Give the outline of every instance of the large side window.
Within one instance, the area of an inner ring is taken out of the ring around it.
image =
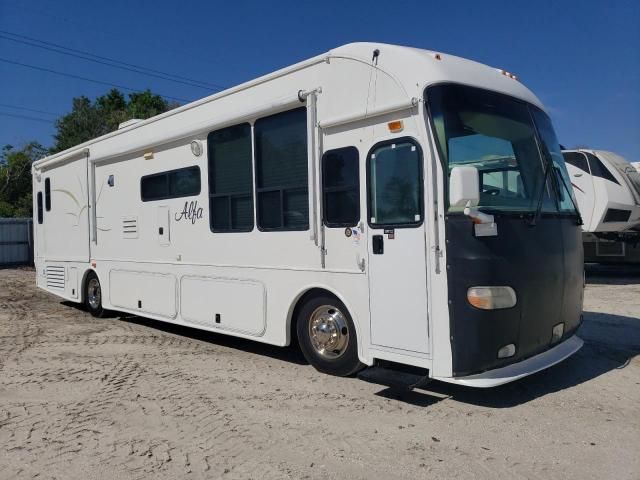
[[[143,202],[168,199],[199,195],[201,188],[200,168],[197,165],[185,168],[163,172],[141,177],[141,197]]]
[[[359,196],[359,156],[358,151],[354,146],[327,151],[322,157],[323,210],[325,226],[334,227],[344,227],[355,226],[360,219]]]
[[[609,170],[602,162],[599,158],[589,153],[586,153],[587,157],[588,157],[592,175],[598,177],[611,181],[617,184],[619,184],[618,180],[615,178]]]
[[[394,227],[409,227],[421,224],[423,218],[422,209],[422,178],[421,153],[418,146],[408,139],[400,139],[390,142],[385,142],[374,147],[369,156],[367,164],[369,222],[373,228]]]
[[[261,230],[271,231],[294,230],[306,230],[309,226],[308,197],[308,174],[306,109],[303,107],[259,119],[254,125],[256,158],[256,181],[258,225]]]
[[[43,197],[42,192],[38,192],[37,195],[37,218],[38,224],[42,224],[43,222]]]
[[[210,227],[213,232],[251,231],[254,225],[253,208],[252,150],[251,137],[251,127],[249,123],[245,123],[211,132],[208,136],[209,186],[210,208]]]
[[[51,185],[50,178],[46,178],[45,181],[45,207],[46,211],[50,211],[51,209]]]

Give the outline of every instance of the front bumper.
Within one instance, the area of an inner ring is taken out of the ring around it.
[[[491,370],[478,374],[461,377],[432,377],[436,380],[472,387],[481,388],[488,388],[497,386],[511,382],[532,374],[552,366],[567,358],[579,350],[583,345],[583,340],[575,334],[573,336],[562,342],[552,348],[532,357],[524,360],[504,367]]]

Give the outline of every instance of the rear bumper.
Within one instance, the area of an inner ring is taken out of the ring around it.
[[[569,357],[581,348],[584,342],[580,337],[574,335],[552,348],[535,356],[522,361],[504,367],[491,370],[478,374],[461,377],[432,377],[436,380],[472,387],[481,388],[485,388],[494,387],[514,381],[542,370],[554,365]]]

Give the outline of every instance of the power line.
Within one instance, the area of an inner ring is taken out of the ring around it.
[[[5,7],[23,11],[30,15],[37,15],[51,19],[58,23],[62,22],[76,29],[80,28],[94,36],[97,34],[102,35],[102,38],[111,38],[114,36],[120,37],[126,34],[130,34],[130,31],[123,32],[118,30],[105,28],[105,25],[101,23],[98,29],[94,22],[80,21],[77,19],[73,19],[57,14],[53,14],[43,9],[27,6],[23,3],[8,3]],[[157,37],[153,37],[155,41],[151,42],[147,37],[139,37],[135,39],[135,44],[144,44],[156,50],[160,47],[162,51],[171,52],[183,56],[193,56],[193,51],[182,48],[177,48],[175,44],[158,45]],[[206,57],[199,60],[210,63],[211,57],[209,52]]]
[[[177,75],[137,65],[75,49],[50,42],[2,30],[0,30],[0,38],[65,55],[124,70],[165,80],[207,90],[223,90],[225,87],[214,84]]]
[[[44,114],[49,115],[60,116],[60,114],[58,113],[51,112],[40,110],[24,107],[20,106],[1,103],[0,102],[0,107],[4,107],[9,108],[23,110],[31,112]]]
[[[5,116],[24,119],[46,123],[50,123],[50,124],[54,123],[54,121],[49,119],[45,119],[28,116],[23,115],[4,112],[0,112],[0,115]]]
[[[20,66],[50,73],[94,83],[113,87],[135,92],[141,91],[140,90],[116,84],[72,74],[66,73],[43,67],[36,66],[14,61],[0,57],[0,62],[2,62]],[[183,102],[190,102],[191,100],[159,94],[158,95],[165,98]]]

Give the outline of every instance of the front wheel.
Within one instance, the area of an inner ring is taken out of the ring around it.
[[[339,376],[349,376],[365,366],[358,360],[358,353],[356,333],[353,322],[344,304],[334,297],[327,296],[314,297],[307,301],[299,310],[297,320],[297,337],[304,356],[309,363],[321,372]]]
[[[85,290],[84,302],[87,309],[91,314],[92,316],[100,318],[105,317],[106,311],[102,306],[102,295],[100,283],[98,277],[94,272],[90,272],[86,281]]]

